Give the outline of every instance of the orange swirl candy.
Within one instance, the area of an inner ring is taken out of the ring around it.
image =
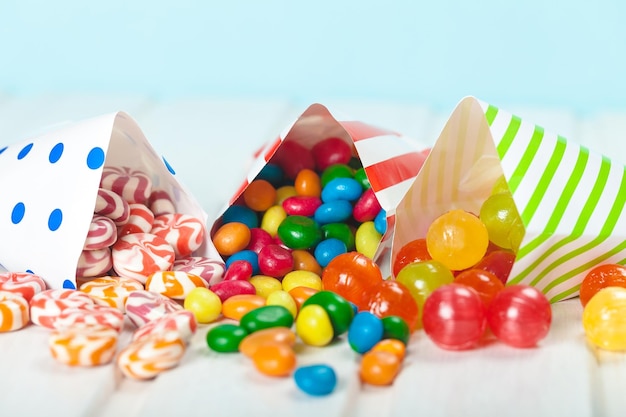
[[[54,359],[62,363],[72,366],[94,366],[106,364],[112,361],[116,350],[118,337],[118,332],[112,329],[107,327],[84,325],[76,325],[69,328],[57,329],[52,332],[49,339],[49,349]]]
[[[121,312],[125,312],[125,304],[130,292],[144,289],[143,284],[134,279],[119,277],[99,277],[84,283],[80,287],[80,291],[84,292],[94,299],[96,303],[116,308]]]
[[[124,375],[129,378],[141,380],[152,379],[162,372],[172,368],[178,365],[184,354],[186,348],[186,344],[179,336],[177,332],[172,331],[168,331],[163,333],[151,335],[134,341],[120,351],[116,361],[119,368]]]
[[[173,299],[184,300],[191,290],[198,287],[208,288],[208,283],[202,278],[196,275],[186,273],[182,271],[161,271],[153,274],[148,277],[145,284],[146,290],[158,293]]]
[[[23,297],[20,294],[6,291],[0,291],[0,332],[6,332],[20,329],[26,326],[29,321],[29,302]]]

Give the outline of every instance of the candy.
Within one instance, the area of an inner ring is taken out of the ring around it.
[[[0,332],[6,332],[20,329],[26,326],[29,321],[29,303],[23,296],[18,293],[4,291],[0,291]]]
[[[277,230],[278,236],[285,246],[292,249],[308,249],[313,247],[321,240],[322,236],[321,230],[314,220],[308,217],[300,216],[287,216],[280,224]]]
[[[241,342],[248,334],[244,329],[239,326],[232,324],[221,324],[209,330],[206,337],[207,345],[214,351],[223,353],[236,352],[239,350],[239,346]]]
[[[104,275],[110,271],[113,266],[113,261],[111,249],[107,247],[106,248],[95,250],[83,250],[78,260],[76,272],[76,277],[94,277]]]
[[[334,330],[328,314],[324,308],[315,304],[310,304],[302,307],[296,318],[296,332],[302,341],[307,345],[320,347],[328,345],[332,340],[334,336]]]
[[[253,295],[257,293],[257,290],[253,284],[254,283],[244,280],[232,280],[228,281],[225,281],[215,284],[210,287],[213,292],[217,295],[222,302],[224,302],[230,298],[237,295]]]
[[[401,269],[407,265],[413,263],[431,260],[432,258],[428,252],[427,247],[426,239],[420,238],[421,239],[416,239],[408,243],[401,248],[396,255],[392,270],[394,276],[397,276]]]
[[[116,193],[107,189],[99,188],[98,191],[94,213],[97,215],[101,215],[111,219],[117,227],[123,225],[128,221],[130,214],[130,210],[129,203]]]
[[[128,317],[136,326],[140,327],[149,322],[160,318],[169,313],[175,312],[184,309],[179,304],[169,298],[157,293],[142,290],[132,292],[128,295],[125,307],[125,311]]]
[[[382,236],[376,229],[373,221],[366,221],[359,226],[355,235],[355,246],[357,251],[371,258],[374,258],[377,248]]]
[[[84,250],[97,250],[106,248],[114,244],[117,239],[117,229],[115,223],[109,218],[104,216],[96,215],[92,219],[84,246]]]
[[[371,185],[368,177],[364,168],[360,167],[355,171],[353,176],[355,180],[357,180],[361,185],[364,190],[367,190],[371,188]]]
[[[298,173],[294,181],[294,187],[296,192],[298,196],[306,197],[310,197],[314,198],[319,199],[321,192],[321,184],[319,175],[314,171],[310,169],[304,169]]]
[[[262,274],[278,278],[283,276],[293,270],[293,259],[289,250],[281,246],[273,244],[269,244],[261,249],[258,254],[258,262],[260,271]]]
[[[218,252],[219,253],[224,256],[232,255],[246,248],[250,241],[250,229],[245,224],[237,222],[231,222],[222,225],[215,233],[213,236],[213,243]]]
[[[267,180],[258,179],[251,182],[244,191],[242,196],[246,206],[255,211],[265,211],[275,204],[276,198],[276,189]]]
[[[293,325],[294,319],[290,312],[285,307],[276,305],[265,306],[260,307],[245,314],[240,321],[240,325],[249,333],[268,328],[275,327],[285,327],[289,328]]]
[[[81,307],[94,304],[94,300],[84,293],[79,291],[67,289],[48,289],[37,294],[29,301],[30,309],[30,318],[33,324],[53,329],[55,326],[55,322],[63,311],[68,308],[77,307]]]
[[[222,302],[219,296],[209,289],[202,287],[197,287],[190,291],[184,302],[184,308],[193,313],[198,323],[210,323],[216,320],[220,316],[222,308]]]
[[[383,330],[383,339],[394,339],[399,341],[407,345],[409,342],[411,329],[404,319],[398,316],[387,316],[382,318]]]
[[[330,181],[336,178],[353,178],[354,170],[349,166],[345,164],[334,164],[324,169],[321,175],[321,181],[322,187],[326,186]]]
[[[482,269],[472,268],[474,269],[465,270],[455,277],[454,283],[465,285],[474,289],[479,295],[485,306],[488,307],[497,293],[504,289],[504,285],[496,275],[488,271]]]
[[[282,203],[282,207],[287,215],[296,215],[305,216],[309,217],[315,215],[314,214],[317,209],[322,203],[321,199],[319,197],[311,196],[303,196],[299,195],[286,198]]]
[[[317,274],[313,272],[302,270],[298,271],[294,271],[290,272],[283,277],[282,282],[282,287],[285,291],[289,291],[296,287],[300,286],[304,286],[320,290],[322,289],[322,284],[321,277]]]
[[[362,223],[368,221],[373,221],[376,217],[382,208],[377,198],[373,189],[369,188],[370,189],[365,190],[359,199],[356,203],[353,208],[353,218],[358,222]]]
[[[112,307],[93,304],[89,304],[78,307],[70,307],[63,310],[53,324],[56,329],[67,328],[73,327],[78,324],[82,324],[90,326],[100,326],[110,328],[118,332],[122,330],[124,319],[123,313]]]
[[[346,246],[346,250],[350,251],[354,251],[355,247],[355,239],[354,232],[350,226],[344,223],[329,223],[321,226],[322,233],[323,233],[323,239],[334,238],[341,240]]]
[[[401,366],[401,361],[394,353],[383,351],[371,351],[362,356],[359,373],[359,375],[362,381],[367,384],[378,386],[384,386],[389,385],[393,382],[400,370]]]
[[[261,228],[251,228],[250,231],[250,240],[248,244],[245,249],[250,250],[258,254],[261,249],[265,246],[274,243],[274,239],[270,233],[265,230]]]
[[[338,200],[355,201],[360,197],[363,192],[363,190],[359,182],[351,178],[342,177],[338,178],[335,178],[329,181],[322,189],[321,198],[324,203],[326,203]]]
[[[335,337],[339,336],[348,330],[354,316],[354,311],[349,302],[339,295],[331,291],[327,291],[323,290],[311,295],[301,303],[303,308],[309,305],[317,305],[323,308],[327,313],[333,328],[333,333]]]
[[[180,271],[158,271],[148,276],[145,283],[145,289],[149,291],[155,292],[176,300],[184,300],[189,295],[191,291],[198,287],[207,288],[209,284],[202,278],[195,275]]]
[[[350,145],[345,141],[339,138],[331,137],[323,140],[314,145],[311,151],[316,165],[319,170],[324,170],[330,166],[336,164],[347,164],[350,160],[352,156],[352,150]]]
[[[274,186],[278,186],[283,181],[284,177],[284,173],[282,169],[278,165],[269,163],[263,167],[257,176],[257,179],[261,179],[265,180],[269,182]]]
[[[317,262],[313,255],[307,251],[303,250],[293,250],[291,252],[294,264],[294,270],[299,271],[309,271],[314,273],[319,276],[323,275],[322,274],[322,268]]]
[[[422,318],[424,331],[431,340],[438,346],[447,350],[459,350],[470,349],[476,346],[485,332],[487,323],[484,304],[476,291],[469,287],[457,284],[448,284],[435,289],[425,301]]]
[[[261,222],[261,228],[269,233],[274,238],[277,234],[278,228],[282,222],[287,216],[284,208],[280,205],[276,205],[271,207],[263,214]]]
[[[224,263],[220,260],[204,257],[186,257],[181,259],[176,259],[173,264],[171,269],[174,271],[179,271],[198,276],[202,278],[210,285],[220,282],[223,276],[225,269]]]
[[[106,364],[112,361],[116,350],[118,338],[118,332],[108,327],[87,325],[76,325],[76,326],[53,330],[49,338],[48,345],[51,354],[54,359],[64,364],[71,366],[97,366]]]
[[[403,360],[406,354],[406,344],[399,340],[395,339],[383,339],[374,346],[369,352],[388,352],[393,354],[401,361]]]
[[[243,339],[239,345],[239,351],[244,355],[251,358],[259,347],[268,344],[283,344],[293,348],[296,342],[296,334],[288,328],[284,327],[273,327],[271,328],[263,329],[249,334]]]
[[[171,246],[164,239],[149,233],[134,233],[122,237],[116,242],[112,249],[113,267],[118,275],[128,278],[133,278],[145,284],[147,277],[156,272],[170,270],[175,258],[175,253]]]
[[[516,256],[512,251],[506,250],[494,250],[485,255],[473,268],[486,270],[496,275],[503,284],[507,283],[509,275],[514,263]]]
[[[326,202],[319,206],[314,215],[314,220],[319,224],[324,225],[322,224],[341,222],[347,221],[352,216],[352,206],[350,202],[345,200],[332,200],[334,201]]]
[[[615,286],[601,288],[585,305],[582,317],[582,322],[587,340],[593,345],[605,350],[618,351],[626,350],[626,323],[624,320],[626,309],[626,288]]]
[[[233,263],[240,260],[244,260],[250,263],[252,267],[253,275],[259,273],[258,256],[256,252],[249,250],[244,250],[237,252],[232,255],[226,260],[225,264],[227,271]]]
[[[313,295],[320,291],[312,288],[301,286],[292,289],[287,292],[292,296],[299,310],[305,301]]]
[[[0,271],[0,291],[6,291],[18,294],[20,295],[28,301],[36,294],[46,289],[45,281],[40,276],[26,272],[7,272],[1,273]]]
[[[119,236],[123,236],[134,233],[150,233],[155,218],[154,214],[146,205],[139,203],[132,203],[129,205],[130,209],[130,213],[128,221],[121,227],[118,233]]]
[[[101,179],[100,187],[114,192],[122,197],[129,203],[144,203],[150,196],[152,189],[152,182],[148,175],[143,172],[127,167],[104,167]]]
[[[517,252],[525,233],[525,229],[516,207],[515,202],[509,191],[493,194],[486,199],[481,206],[480,213],[480,219],[486,227],[488,232],[489,240],[503,249],[510,249]]]
[[[606,287],[613,286],[626,288],[626,267],[620,264],[602,264],[593,268],[586,274],[581,283],[580,288],[580,302],[584,308],[589,301],[597,292]]]
[[[284,376],[288,376],[295,369],[296,363],[296,355],[292,348],[282,343],[275,344],[266,344],[258,347],[251,358],[257,370],[263,374],[269,376],[275,376],[279,377]]]
[[[253,269],[251,263],[245,260],[237,260],[230,264],[228,269],[223,277],[223,281],[242,280],[249,280],[253,273]]]
[[[360,304],[363,293],[367,292],[384,279],[379,268],[371,259],[364,255],[357,252],[349,252],[340,255],[331,260],[323,272],[322,277],[323,289],[335,292],[354,304]]]
[[[333,392],[337,383],[337,379],[334,369],[327,365],[317,364],[313,365],[303,366],[296,369],[294,373],[294,380],[298,388],[306,394],[314,396],[322,396],[327,395]]]
[[[238,321],[247,313],[266,304],[266,298],[253,294],[242,294],[240,295],[235,295],[223,301],[222,308],[222,315],[226,318]]]
[[[130,292],[144,289],[143,285],[138,281],[133,279],[120,277],[99,277],[82,284],[78,289],[87,294],[98,303],[102,305],[107,305],[116,308],[120,311],[124,312],[127,298]]]
[[[322,268],[326,267],[330,262],[334,258],[341,254],[345,254],[347,252],[347,248],[344,242],[338,239],[334,238],[329,238],[323,240],[319,242],[314,251],[314,255],[317,262]]]
[[[204,222],[190,215],[177,213],[166,214],[155,217],[150,233],[163,238],[173,247],[177,258],[188,257],[204,243],[205,230]]]
[[[159,216],[167,214],[172,214],[176,213],[176,209],[174,204],[170,196],[166,191],[162,190],[153,190],[148,200],[148,206],[150,210],[155,216]]]
[[[288,178],[294,179],[301,170],[308,169],[313,170],[315,167],[315,162],[313,156],[309,150],[299,143],[292,140],[284,140],[271,159],[270,162],[279,166]]]
[[[381,209],[374,219],[374,224],[377,231],[382,235],[386,233],[387,229],[387,217],[385,209]]]
[[[188,343],[197,330],[197,322],[195,316],[191,311],[184,310],[174,311],[175,312],[168,313],[157,319],[147,323],[138,328],[133,334],[132,339],[133,341],[170,331],[176,332],[181,339]]]
[[[298,307],[293,297],[286,291],[282,290],[278,290],[271,293],[267,296],[265,304],[268,305],[278,305],[282,306],[288,310],[295,318],[298,313]]]
[[[417,303],[406,286],[399,282],[391,280],[386,280],[381,282],[374,287],[367,293],[365,293],[361,305],[363,310],[368,311],[380,318],[388,316],[399,316],[405,320],[410,329],[416,329],[419,316]]]
[[[535,346],[541,340],[547,336],[550,327],[552,316],[550,304],[544,294],[534,287],[520,284],[506,287],[494,297],[487,311],[487,321],[492,332],[499,340],[510,346],[523,348]]]
[[[234,222],[243,223],[250,229],[259,227],[259,221],[257,213],[245,206],[241,205],[234,205],[229,207],[228,207],[222,216],[222,221],[224,224]]]
[[[152,379],[162,372],[172,368],[178,365],[184,354],[186,346],[185,342],[179,336],[177,332],[171,331],[144,338],[134,341],[120,351],[117,357],[116,362],[117,366],[125,376],[133,379],[142,380]]]
[[[377,343],[382,339],[383,333],[383,325],[381,319],[377,317],[373,314],[367,311],[359,311],[354,317],[348,329],[348,341],[351,348],[358,353],[364,353],[368,351]]]

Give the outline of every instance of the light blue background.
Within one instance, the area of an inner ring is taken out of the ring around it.
[[[15,95],[74,92],[95,93],[136,93],[158,98],[189,96],[285,97],[304,102],[327,98],[353,98],[421,103],[448,110],[465,95],[473,95],[495,104],[558,106],[581,112],[626,108],[626,2],[622,0],[582,1],[533,0],[513,2],[488,0],[392,1],[321,0],[313,2],[279,0],[251,1],[176,0],[168,1],[0,0],[0,93]]]

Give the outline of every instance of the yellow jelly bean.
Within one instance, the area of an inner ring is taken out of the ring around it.
[[[264,275],[255,275],[248,280],[254,286],[256,290],[256,294],[261,296],[266,299],[272,292],[282,290],[282,286],[281,281],[276,278]]]
[[[356,250],[371,259],[374,257],[382,236],[376,229],[373,221],[368,221],[361,224],[358,228],[355,235],[355,244]]]
[[[276,236],[278,228],[281,223],[287,216],[287,215],[282,205],[274,205],[267,210],[264,214],[261,221],[261,228],[269,233],[272,237]]]
[[[295,187],[287,185],[288,186],[283,186],[277,189],[276,192],[276,201],[278,205],[282,205],[283,201],[290,197],[298,195],[297,194]]]
[[[317,274],[313,272],[304,270],[296,270],[288,273],[284,276],[282,282],[282,286],[283,290],[287,291],[291,291],[292,289],[300,286],[312,288],[318,290],[322,290],[322,284],[321,277]]]
[[[296,302],[292,296],[287,292],[283,290],[279,290],[273,292],[269,294],[266,300],[266,305],[280,305],[284,307],[295,317],[297,316],[298,308]]]
[[[198,323],[210,323],[216,320],[220,316],[222,308],[222,303],[220,298],[212,291],[203,287],[196,287],[190,291],[184,301],[184,309],[191,311],[194,315]]]
[[[334,330],[328,314],[324,308],[319,305],[311,304],[303,307],[300,311],[296,320],[296,332],[302,341],[308,345],[321,347],[329,344],[332,340],[334,336]]]

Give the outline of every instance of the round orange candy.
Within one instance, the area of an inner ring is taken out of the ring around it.
[[[580,301],[583,307],[586,306],[587,302],[599,291],[604,288],[609,286],[613,286],[626,288],[626,267],[619,264],[602,264],[591,269],[583,279],[580,288]]]
[[[323,271],[322,278],[322,283],[323,289],[332,291],[343,297],[347,300],[357,305],[361,304],[364,295],[370,292],[372,288],[383,281],[382,274],[377,264],[371,259],[365,255],[355,251],[341,254],[332,259]]]
[[[285,343],[274,343],[272,344],[265,344],[258,347],[252,355],[252,360],[257,370],[262,373],[269,376],[289,376],[296,366],[296,355],[293,349]]]
[[[267,180],[253,180],[243,192],[243,198],[246,206],[255,211],[265,211],[275,204],[277,195],[276,190]]]
[[[228,256],[245,249],[249,242],[251,235],[250,230],[247,225],[237,222],[231,222],[223,225],[217,230],[213,237],[213,243],[218,252],[219,253],[224,256]]]
[[[426,238],[420,238],[412,241],[403,246],[397,253],[393,266],[393,277],[397,276],[401,269],[405,266],[411,263],[431,260],[432,258],[427,249]]]
[[[310,169],[302,169],[297,175],[294,181],[294,186],[297,194],[301,196],[320,197],[321,193],[321,181],[319,175],[314,171]]]
[[[363,355],[360,368],[360,376],[362,381],[367,384],[380,386],[389,385],[392,383],[399,372],[401,365],[401,361],[396,354],[390,352],[378,350],[379,351],[370,351]]]

